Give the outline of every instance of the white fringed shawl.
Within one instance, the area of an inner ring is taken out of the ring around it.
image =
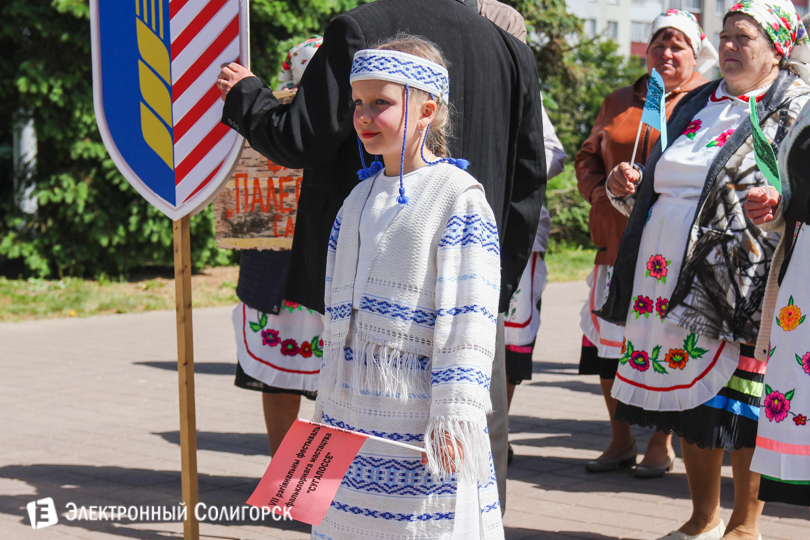
[[[430,408],[425,437],[429,472],[444,477],[454,469],[457,478],[485,483],[490,476],[488,437],[486,431],[486,415],[491,409],[489,387],[494,348],[500,276],[500,254],[495,218],[483,195],[483,189],[472,176],[449,164],[434,165],[419,186],[410,192],[411,202],[399,212],[383,235],[372,263],[365,291],[357,307],[352,305],[358,256],[360,216],[374,179],[363,181],[351,193],[337,217],[330,239],[327,263],[324,328],[324,354],[316,419],[320,416],[323,401],[340,390],[365,398],[375,395],[395,396],[403,403],[421,397]],[[446,436],[464,449],[464,459],[459,463],[441,463],[440,450]],[[352,362],[344,360],[344,348],[351,330]],[[470,188],[482,189],[480,197],[461,197]]]

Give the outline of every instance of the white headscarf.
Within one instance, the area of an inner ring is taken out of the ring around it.
[[[684,33],[694,52],[697,63],[696,70],[703,75],[718,63],[719,56],[715,48],[706,37],[696,18],[690,12],[671,9],[656,17],[652,24],[650,35],[648,39],[648,47],[659,30],[666,28],[676,29]]]

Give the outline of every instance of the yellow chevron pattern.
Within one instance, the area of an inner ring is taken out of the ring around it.
[[[164,34],[163,5],[164,0],[136,0],[136,18],[138,46],[141,58],[138,62],[140,87],[142,99],[140,106],[142,134],[146,143],[166,164],[169,168],[174,169],[173,141],[170,129],[172,125],[171,76],[171,65],[169,51],[161,39]]]

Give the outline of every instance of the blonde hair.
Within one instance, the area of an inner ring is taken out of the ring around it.
[[[391,50],[414,55],[433,62],[447,68],[448,63],[437,46],[425,38],[399,32],[395,35],[381,42],[372,48],[384,50]],[[425,144],[433,154],[442,158],[450,157],[447,141],[451,136],[450,106],[446,101],[435,99],[437,106],[435,116],[429,127],[428,135]],[[419,89],[411,88],[412,97],[419,96],[423,102],[430,98],[428,93]]]

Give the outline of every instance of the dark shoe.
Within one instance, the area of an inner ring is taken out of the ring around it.
[[[511,443],[508,443],[508,447],[507,464],[511,464],[514,458],[514,452]]]
[[[666,472],[672,471],[674,467],[675,456],[674,452],[668,455],[666,461],[660,466],[650,466],[643,464],[638,464],[634,471],[634,477],[646,479],[659,478],[664,476]]]
[[[614,458],[599,458],[586,463],[585,467],[588,472],[608,472],[613,471],[621,467],[631,467],[635,465],[638,453],[637,444],[634,442],[629,449]]]

